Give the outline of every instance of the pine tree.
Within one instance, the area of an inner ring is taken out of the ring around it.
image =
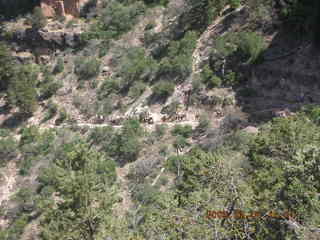
[[[55,160],[50,169],[46,169],[42,179],[45,179],[42,184],[50,183],[59,196],[55,202],[45,202],[42,206],[44,213],[42,225],[42,239],[51,240],[65,239],[94,240],[100,234],[103,229],[109,227],[106,221],[107,217],[111,215],[111,211],[115,198],[115,190],[113,186],[116,177],[114,162],[98,152],[92,149],[85,143],[81,141],[75,141],[75,142],[64,145],[61,155]]]
[[[0,43],[0,91],[5,90],[7,90],[8,86],[13,74],[13,68],[14,64],[13,63],[13,59],[11,55],[8,47],[5,43],[1,42]]]
[[[9,84],[8,91],[9,103],[13,106],[17,106],[22,113],[28,114],[32,114],[37,108],[37,95],[36,88],[37,76],[37,72],[33,65],[25,65],[20,67],[15,68],[13,76]]]

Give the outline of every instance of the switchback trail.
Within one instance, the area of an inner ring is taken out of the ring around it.
[[[75,124],[71,124],[53,125],[48,125],[44,127],[40,127],[40,129],[47,129],[56,128],[54,129],[61,128],[66,128],[71,127],[69,128],[76,127],[91,128],[95,128],[112,127],[117,129],[122,128],[123,125],[113,125],[109,123],[94,124],[92,123],[73,123]],[[155,126],[159,124],[165,124],[171,127],[175,126],[177,124],[187,125],[187,124],[192,126],[195,127],[198,123],[198,121],[194,120],[196,121],[190,121],[170,122],[154,122],[154,124],[143,124],[146,128],[150,130],[154,129]]]
[[[205,45],[208,41],[208,40],[211,36],[211,34],[215,31],[217,26],[225,19],[232,14],[236,12],[239,12],[245,7],[243,6],[238,7],[238,8],[223,16],[219,17],[210,25],[208,27],[198,40],[196,46],[196,47],[192,55],[193,62],[192,65],[192,74],[196,74],[200,72],[200,68],[201,58],[202,60],[201,52],[205,46]],[[229,4],[220,12],[225,12],[226,10],[230,8]]]

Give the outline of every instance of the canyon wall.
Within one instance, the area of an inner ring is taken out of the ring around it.
[[[79,17],[80,15],[80,10],[81,6],[85,4],[89,0],[41,0],[41,6],[43,13],[46,17],[64,16],[69,17]]]

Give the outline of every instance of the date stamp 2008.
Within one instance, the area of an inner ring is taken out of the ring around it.
[[[234,210],[231,214],[226,211],[212,211],[208,210],[207,213],[206,218],[209,219],[228,219],[226,218],[233,219],[254,219],[267,217],[271,218],[280,219],[292,219],[296,218],[296,216],[293,212],[287,211],[280,213],[272,210],[265,213],[260,212],[256,211],[248,212],[250,213],[240,210]]]

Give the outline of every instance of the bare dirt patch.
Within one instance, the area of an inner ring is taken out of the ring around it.
[[[6,167],[2,168],[0,171],[1,174],[0,179],[0,206],[5,202],[10,200],[11,196],[16,192],[16,181],[18,173],[17,167],[15,162],[13,161],[12,161],[8,163]],[[6,227],[7,223],[7,222],[4,218],[3,220],[0,216],[0,228],[5,227]]]

